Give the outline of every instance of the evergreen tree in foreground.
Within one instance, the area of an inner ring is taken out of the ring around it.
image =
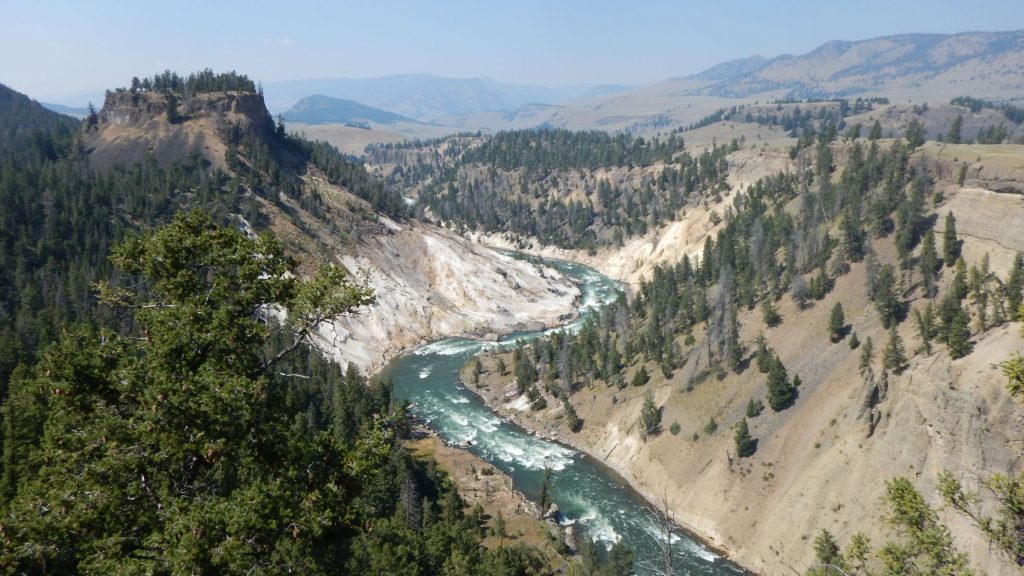
[[[269,234],[250,239],[236,229],[215,227],[209,217],[196,212],[177,216],[169,226],[122,244],[111,258],[121,269],[146,279],[149,290],[140,295],[109,287],[100,288],[101,301],[133,314],[141,336],[124,338],[103,330],[73,329],[45,353],[38,367],[19,382],[18,396],[41,418],[37,449],[16,464],[22,473],[0,522],[0,563],[18,572],[77,573],[242,573],[273,561],[280,570],[314,574],[343,569],[331,555],[350,522],[359,522],[360,508],[350,508],[348,490],[371,478],[388,460],[393,432],[381,418],[360,444],[350,449],[327,433],[307,439],[293,436],[291,416],[282,409],[290,382],[276,377],[280,363],[301,346],[319,323],[372,301],[370,292],[332,266],[305,283],[286,273],[296,265]],[[270,335],[261,311],[278,304],[288,310],[290,339],[273,356],[262,353]]]

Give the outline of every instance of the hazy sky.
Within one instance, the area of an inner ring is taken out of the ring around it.
[[[127,84],[132,76],[145,76],[169,68],[184,73],[204,68],[239,70],[259,81],[336,77],[368,77],[415,72],[454,77],[484,77],[506,82],[554,85],[581,84],[643,84],[694,73],[726,60],[756,54],[767,56],[803,53],[830,39],[854,40],[899,33],[1024,29],[1024,0],[904,0],[596,1],[559,0],[499,2],[495,0],[459,1],[421,0],[305,1],[282,2],[206,0],[120,1],[0,0],[0,81],[39,100],[79,104],[83,95]]]

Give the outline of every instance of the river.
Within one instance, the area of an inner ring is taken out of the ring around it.
[[[477,396],[460,385],[457,376],[459,369],[475,354],[500,346],[510,346],[518,339],[529,339],[541,336],[544,332],[508,334],[495,343],[453,337],[427,344],[396,359],[385,372],[394,382],[394,398],[410,400],[414,412],[445,440],[460,445],[471,442],[469,450],[511,476],[516,487],[530,499],[538,501],[545,467],[552,469],[552,498],[567,522],[577,523],[589,537],[609,548],[619,538],[635,552],[637,576],[661,573],[664,530],[656,510],[633,490],[616,472],[590,456],[559,444],[534,437],[493,413]],[[746,573],[674,527],[670,532],[676,574],[711,575],[733,575]],[[619,287],[615,282],[592,269],[579,264],[559,261],[545,261],[579,282],[582,293],[579,316],[565,327],[574,329],[604,304],[615,300]]]

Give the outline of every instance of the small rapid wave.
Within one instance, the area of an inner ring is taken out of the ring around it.
[[[478,341],[461,338],[450,338],[427,344],[413,351],[413,354],[420,356],[434,355],[443,356],[454,356],[471,352],[487,350],[497,346],[498,343]]]
[[[593,519],[583,523],[586,527],[586,532],[594,541],[603,543],[605,547],[610,549],[612,545],[618,542],[622,539],[621,535],[614,529],[608,519],[601,515],[596,515]]]
[[[553,444],[540,441],[530,437],[518,437],[503,431],[497,431],[480,439],[479,447],[482,451],[499,460],[533,470],[542,470],[548,467],[554,471],[562,471],[572,462],[575,454],[572,450]]]

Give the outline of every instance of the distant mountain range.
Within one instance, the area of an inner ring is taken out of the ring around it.
[[[481,78],[448,78],[422,74],[405,74],[362,79],[332,78],[264,83],[266,105],[273,114],[283,113],[289,121],[323,124],[365,122],[403,126],[403,133],[416,138],[416,122],[428,124],[433,133],[438,129],[493,131],[541,126],[645,132],[686,125],[739,101],[840,97],[879,96],[922,102],[948,102],[952,97],[967,95],[993,100],[1019,100],[1024,98],[1024,31],[972,32],[956,34],[908,34],[857,41],[830,41],[803,55],[755,56],[725,62],[693,75],[676,77],[648,86],[634,87],[616,85],[551,87],[503,83]],[[85,110],[81,108],[45,105],[64,114],[81,117]]]
[[[418,121],[402,115],[358,103],[352,100],[336,98],[320,95],[306,96],[282,115],[286,121],[310,124],[329,124],[374,123],[391,125],[401,122],[419,123]]]
[[[705,84],[692,90],[691,94],[737,98],[747,98],[763,94],[786,98],[854,97],[860,95],[939,95],[955,93],[966,95],[980,94],[989,97],[1019,97],[1024,95],[1024,31],[1006,32],[972,32],[949,35],[933,34],[912,34],[884,37],[860,41],[831,41],[806,54],[798,56],[785,55],[770,59],[755,57],[726,62],[687,79]]]
[[[45,108],[52,111],[79,119],[84,119],[89,113],[88,108],[84,107],[67,106],[60,104],[41,102],[40,104]]]
[[[482,112],[513,110],[527,104],[556,104],[583,97],[608,94],[628,90],[628,86],[594,86],[550,87],[510,84],[477,78],[460,79],[439,77],[423,74],[405,74],[363,79],[337,78],[271,82],[263,85],[268,108],[275,113],[289,109],[304,97],[314,94],[350,100],[426,122],[445,123],[455,117]]]

